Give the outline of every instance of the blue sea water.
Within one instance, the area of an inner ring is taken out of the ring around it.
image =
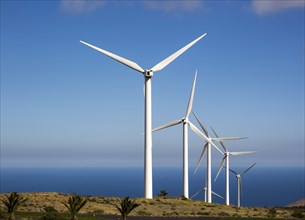
[[[144,181],[143,168],[57,168],[22,168],[2,167],[1,170],[0,192],[5,193],[14,191],[21,192],[48,192],[77,193],[81,195],[89,195],[112,196],[122,197],[129,196],[134,198],[143,197],[144,193]],[[305,198],[304,189],[304,167],[284,168],[269,168],[255,167],[242,177],[242,191],[241,206],[284,206],[301,198]],[[169,196],[178,196],[182,195],[182,168],[157,167],[153,171],[153,181],[154,195],[156,195],[163,189],[169,193]],[[204,172],[199,172],[193,176],[193,168],[190,168],[190,197],[200,189],[204,187]],[[223,170],[217,181],[213,183],[212,190],[225,197],[225,175]],[[234,175],[230,175],[230,203],[237,204],[237,183]],[[225,201],[217,197],[213,197],[213,202],[221,203]],[[203,200],[203,193],[193,199],[199,200]],[[217,170],[213,169],[214,176]]]

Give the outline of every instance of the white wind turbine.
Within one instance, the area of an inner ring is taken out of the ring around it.
[[[191,112],[193,103],[194,94],[196,82],[197,74],[197,69],[196,71],[191,92],[186,112],[186,114],[182,119],[176,120],[156,128],[151,131],[156,131],[160,130],[173,126],[177,125],[181,123],[182,123],[183,127],[183,195],[185,198],[189,198],[189,194],[188,165],[188,126],[190,126],[192,130],[195,126],[190,122],[188,118]]]
[[[226,169],[226,205],[230,205],[229,192],[229,155],[237,156],[240,155],[251,154],[256,153],[255,151],[251,151],[235,152],[229,152],[227,148],[225,146],[221,140],[220,143],[223,148],[225,152],[224,151],[224,156],[221,163],[220,167],[215,178],[215,182],[224,164],[225,161],[226,163],[225,167]],[[211,128],[214,133],[217,138],[218,136],[213,128],[211,126]]]
[[[237,183],[238,195],[238,207],[240,207],[240,193],[242,189],[242,185],[241,176],[248,172],[256,163],[253,164],[253,165],[248,168],[240,174],[231,169],[229,170],[233,173],[234,173],[237,179]]]
[[[180,124],[181,122],[183,125],[183,193],[184,197],[189,198],[189,194],[188,167],[188,126],[198,135],[207,142],[212,145],[218,150],[222,153],[220,149],[213,143],[211,139],[205,136],[195,125],[190,122],[188,118],[192,110],[193,99],[194,95],[196,81],[197,71],[196,72],[190,97],[185,117],[181,119],[173,121],[161,126],[154,129],[152,130],[155,131],[161,130],[163,129]]]
[[[207,202],[210,203],[212,202],[212,197],[211,170],[211,145],[213,145],[221,154],[225,154],[211,141],[216,141],[218,142],[226,140],[234,140],[245,139],[242,137],[236,137],[220,138],[218,137],[214,138],[210,137],[208,132],[204,125],[202,124],[197,116],[194,112],[192,112],[205,134],[208,139],[208,140],[203,149],[198,162],[194,173],[196,173],[203,158],[205,154],[206,151],[207,153]]]
[[[185,46],[162,61],[150,69],[146,70],[142,68],[136,63],[132,61],[97,47],[87,43],[83,41],[80,42],[94,49],[115,60],[143,74],[144,78],[145,102],[145,119],[144,130],[145,134],[144,147],[144,184],[145,198],[153,198],[152,173],[152,119],[151,88],[153,73],[157,71],[161,70],[192,46],[206,35],[205,33],[190,43]]]
[[[204,188],[201,189],[192,196],[191,199],[192,199],[196,196],[202,192],[204,192],[204,202],[207,202],[207,177],[205,172],[205,181]],[[212,191],[211,193],[216,196],[220,198],[224,199],[223,197],[216,193]]]

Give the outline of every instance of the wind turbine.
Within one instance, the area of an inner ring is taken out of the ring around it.
[[[197,71],[196,72],[190,97],[185,117],[181,119],[173,121],[161,126],[156,128],[152,130],[153,132],[177,125],[181,123],[183,124],[183,194],[185,198],[189,198],[188,173],[188,126],[198,135],[207,142],[214,146],[214,147],[222,153],[222,152],[212,141],[212,140],[205,136],[194,124],[190,122],[188,117],[192,111],[192,107],[194,95],[195,87],[196,83]],[[218,139],[220,138],[215,138]]]
[[[181,123],[182,123],[183,127],[183,195],[185,198],[189,198],[189,194],[188,165],[188,126],[190,125],[191,128],[196,126],[191,124],[191,123],[188,118],[191,112],[193,103],[194,94],[196,82],[197,74],[197,69],[196,71],[191,92],[186,112],[186,114],[182,119],[176,120],[156,128],[151,131],[156,131],[160,130],[173,126],[177,125]]]
[[[192,196],[191,199],[192,199],[196,196],[202,192],[204,192],[204,202],[207,202],[207,177],[205,172],[205,181],[204,188],[201,189]],[[219,197],[220,198],[224,199],[223,197],[216,193],[212,191],[211,193],[214,195]]]
[[[97,47],[83,41],[80,42],[94,49],[115,60],[143,74],[144,78],[145,96],[145,119],[144,130],[145,134],[144,143],[144,190],[145,198],[153,198],[152,172],[152,113],[151,88],[153,73],[157,71],[161,70],[192,46],[206,35],[205,33],[190,43],[185,46],[162,61],[150,69],[145,70],[136,63],[132,61]]]
[[[213,145],[221,154],[225,154],[211,141],[215,141],[219,142],[225,140],[235,140],[242,139],[244,138],[237,137],[219,138],[220,137],[214,138],[210,137],[208,132],[204,125],[200,121],[196,114],[193,111],[193,114],[198,122],[200,126],[204,132],[208,140],[203,149],[198,162],[194,173],[196,173],[203,158],[205,154],[206,151],[207,153],[207,197],[207,202],[210,203],[212,202],[212,193],[211,174],[211,145]]]
[[[229,196],[229,155],[238,156],[238,155],[251,154],[256,153],[255,151],[251,151],[235,152],[229,152],[227,148],[225,146],[221,140],[220,143],[223,148],[225,152],[224,151],[224,156],[222,160],[221,164],[214,181],[216,181],[217,178],[224,164],[224,162],[226,162],[226,166],[225,164],[226,170],[226,205],[230,205]],[[211,127],[212,130],[216,137],[218,137],[218,136],[213,128]]]
[[[240,207],[240,193],[242,189],[242,185],[241,176],[248,172],[256,163],[253,164],[253,165],[248,168],[240,174],[231,169],[228,169],[233,173],[234,173],[237,179],[238,195],[238,207]]]

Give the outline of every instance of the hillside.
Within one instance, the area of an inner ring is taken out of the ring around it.
[[[174,198],[170,197],[168,198],[142,199],[142,198],[137,199],[137,203],[141,205],[130,214],[132,216],[147,216],[164,217],[168,216],[175,217],[225,217],[229,216],[234,217],[252,217],[263,218],[272,215],[284,219],[288,219],[292,217],[294,210],[287,208],[277,208],[251,207],[243,207],[239,208],[234,206],[229,206],[218,204],[211,204],[200,201],[187,200],[180,198]],[[53,207],[60,213],[66,213],[68,209],[61,203],[68,200],[69,195],[58,193],[22,193],[23,198],[24,197],[29,199],[24,205],[19,208],[19,212],[32,212],[45,213],[47,207]],[[93,216],[98,215],[117,215],[119,214],[115,207],[111,204],[118,204],[120,198],[96,196],[87,196],[88,203],[86,205],[80,212],[81,213],[89,214]],[[1,202],[0,209],[4,213],[5,207]],[[0,199],[4,199],[4,194],[0,194]],[[305,214],[304,209],[303,212]]]
[[[287,204],[287,207],[305,207],[305,198],[304,198],[302,199],[301,199],[292,203],[291,202],[288,206]]]

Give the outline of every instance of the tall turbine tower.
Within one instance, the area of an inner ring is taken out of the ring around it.
[[[226,169],[226,205],[230,205],[229,185],[229,157],[230,155],[237,156],[247,154],[251,154],[256,153],[255,151],[251,151],[235,152],[229,152],[227,148],[223,143],[221,140],[220,143],[223,148],[225,152],[224,151],[224,156],[221,163],[220,167],[215,178],[215,182],[224,164],[225,161],[226,163],[225,167]],[[218,137],[218,136],[213,128],[211,128],[216,137]]]
[[[183,195],[185,198],[189,198],[189,185],[188,164],[188,127],[191,122],[189,120],[189,116],[191,112],[193,103],[194,94],[196,82],[197,74],[197,69],[196,71],[192,88],[186,112],[186,114],[182,119],[173,121],[152,130],[153,132],[156,131],[160,130],[173,126],[177,125],[181,123],[182,123],[183,127]]]
[[[230,170],[234,175],[235,173],[235,175],[237,179],[238,196],[238,207],[240,207],[240,194],[242,193],[240,193],[242,189],[242,183],[241,179],[242,175],[243,175],[249,171],[256,163],[253,164],[253,165],[248,168],[240,174],[231,169]]]
[[[83,41],[80,42],[94,49],[115,60],[143,74],[144,78],[145,96],[145,119],[144,130],[145,134],[144,145],[144,182],[145,198],[149,199],[153,198],[152,172],[152,113],[151,108],[152,110],[151,95],[151,88],[153,73],[157,71],[161,70],[192,46],[206,35],[205,33],[173,54],[162,61],[150,69],[145,70],[136,63],[132,61],[97,47],[87,43]]]
[[[218,142],[226,140],[236,140],[243,139],[242,137],[238,137],[218,138],[214,138],[210,137],[208,132],[204,125],[200,121],[196,114],[193,111],[193,114],[198,122],[200,126],[204,132],[206,136],[209,140],[206,144],[203,149],[196,167],[195,172],[195,174],[204,156],[205,152],[207,152],[207,202],[210,203],[212,202],[212,190],[211,171],[211,145],[213,145],[221,154],[225,154],[211,141],[216,141]]]

